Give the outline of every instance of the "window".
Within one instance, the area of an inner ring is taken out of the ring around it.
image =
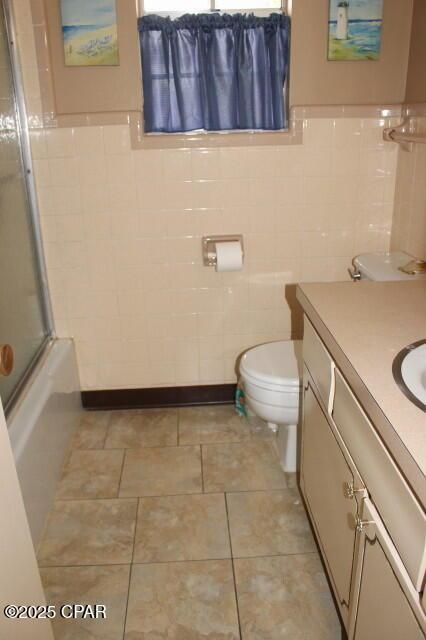
[[[279,10],[286,9],[283,0],[139,0],[139,14],[150,13],[191,13],[215,11],[233,11],[238,10],[242,11],[265,10]]]
[[[144,126],[146,134],[169,134],[201,132],[281,131],[287,129],[287,81],[289,61],[290,20],[282,11],[283,0],[139,0],[144,12],[138,22],[140,36],[143,78]]]

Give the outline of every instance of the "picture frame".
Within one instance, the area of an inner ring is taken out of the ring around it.
[[[116,0],[60,0],[62,28],[62,34],[64,46],[64,57],[66,66],[114,66],[119,65],[118,34],[117,23]]]
[[[373,61],[380,59],[383,14],[383,0],[330,0],[329,17],[328,61]]]

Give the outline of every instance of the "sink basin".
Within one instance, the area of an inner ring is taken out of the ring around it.
[[[393,372],[395,380],[402,391],[411,401],[424,411],[426,411],[426,340],[422,340],[409,346],[401,351],[395,359],[393,365]]]

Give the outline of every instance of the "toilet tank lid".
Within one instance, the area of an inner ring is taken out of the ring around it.
[[[242,355],[240,366],[240,371],[243,376],[245,374],[251,378],[274,384],[298,387],[303,374],[302,353],[302,341],[280,341],[263,344],[250,349]]]
[[[353,261],[354,266],[368,279],[374,281],[386,281],[407,280],[424,279],[423,275],[419,276],[415,276],[403,273],[398,268],[405,265],[415,258],[412,256],[403,252],[374,252],[372,253],[367,253],[356,256]]]

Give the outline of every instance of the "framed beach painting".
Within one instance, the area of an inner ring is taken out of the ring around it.
[[[113,66],[119,64],[116,9],[115,0],[61,0],[61,13],[65,60],[65,66]]]
[[[342,61],[378,60],[380,56],[383,13],[383,0],[330,0],[328,60]]]

